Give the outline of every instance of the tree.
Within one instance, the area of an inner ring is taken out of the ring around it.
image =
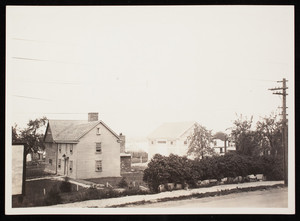
[[[207,130],[205,127],[198,124],[195,124],[195,126],[193,134],[189,137],[188,136],[189,145],[187,154],[196,158],[200,158],[202,159],[206,156],[216,155],[215,154],[214,150],[211,146],[213,136],[212,135],[211,130]]]
[[[283,154],[282,141],[282,135],[281,130],[282,122],[277,119],[277,114],[276,116],[273,112],[269,117],[265,117],[261,120],[263,121],[258,121],[256,125],[256,129],[260,137],[261,144],[261,148],[263,152],[270,151],[271,155],[275,156],[277,154],[281,155]]]
[[[219,139],[223,141],[225,141],[227,138],[227,134],[226,134],[222,132],[217,132],[214,136],[215,139]]]
[[[231,134],[236,146],[236,149],[237,153],[242,154],[248,155],[250,156],[259,155],[259,148],[260,144],[259,140],[259,135],[256,131],[251,129],[253,120],[253,117],[251,116],[250,120],[249,120],[241,115],[238,119],[234,121],[234,126],[232,129]]]
[[[44,144],[43,140],[44,136],[43,129],[47,122],[47,118],[46,117],[42,117],[34,120],[30,120],[27,125],[27,128],[22,129],[18,129],[16,123],[12,128],[12,142],[21,143],[25,143],[25,154],[36,152],[39,150],[44,150]]]
[[[19,137],[17,124],[16,123],[13,127],[12,125],[12,141],[13,143],[17,143],[20,142],[20,138]]]

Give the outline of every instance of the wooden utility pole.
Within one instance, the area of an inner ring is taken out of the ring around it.
[[[288,183],[288,134],[287,119],[286,108],[287,110],[286,103],[286,96],[288,95],[285,91],[289,88],[285,86],[287,81],[284,77],[282,81],[276,81],[279,83],[283,82],[282,83],[282,87],[280,88],[272,88],[268,90],[277,91],[272,94],[281,95],[282,95],[282,119],[282,143],[284,158],[284,182],[287,187]]]

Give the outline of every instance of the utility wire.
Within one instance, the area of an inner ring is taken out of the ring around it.
[[[12,57],[13,59],[22,60],[34,61],[47,62],[62,63],[68,64],[83,65],[93,65],[91,64],[84,64],[80,63],[72,62],[58,61],[54,60],[38,59],[34,58],[20,57]]]
[[[49,101],[53,101],[53,100],[42,98],[34,97],[26,96],[16,95],[12,95],[15,97],[24,98],[29,99],[40,100]]]

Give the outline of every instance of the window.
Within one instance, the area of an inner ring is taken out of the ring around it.
[[[187,141],[184,141],[184,145],[187,145]]]
[[[61,159],[58,159],[58,169],[61,169]]]
[[[173,145],[173,141],[170,141],[170,144]]]
[[[61,152],[61,144],[58,144],[58,148],[60,154]]]
[[[67,144],[63,144],[65,145],[65,153],[67,153],[68,147],[67,149],[68,145]]]
[[[157,141],[157,143],[166,144],[166,141]]]
[[[95,171],[97,172],[101,172],[102,170],[102,161],[101,160],[97,160],[95,164]]]
[[[223,148],[220,148],[220,153],[223,153]]]
[[[70,161],[70,163],[69,168],[71,174],[73,170],[73,161]]]
[[[154,144],[154,141],[151,141],[151,144]]]
[[[52,159],[49,159],[49,164],[52,165]]]
[[[97,127],[97,135],[100,135],[100,127]]]
[[[70,154],[74,153],[73,152],[73,144],[70,144]]]
[[[102,152],[101,143],[96,143],[96,153],[101,153]]]

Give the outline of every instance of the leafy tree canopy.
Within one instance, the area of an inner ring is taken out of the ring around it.
[[[211,146],[212,140],[213,138],[211,130],[207,130],[205,127],[198,124],[195,124],[194,130],[193,134],[189,137],[188,136],[189,145],[187,154],[196,158],[203,158],[206,156],[210,156],[215,155],[215,151],[214,150]]]
[[[227,136],[225,133],[221,132],[217,132],[213,137],[213,138],[223,140],[221,141],[225,141]]]
[[[263,152],[270,151],[271,155],[277,155],[277,154],[281,155],[283,154],[282,141],[282,135],[281,131],[282,121],[277,118],[279,117],[275,114],[273,113],[269,116],[263,117],[262,120],[257,122],[256,127],[256,129],[260,137],[261,147],[261,148]]]
[[[19,129],[17,125],[15,124],[12,128],[12,142],[15,143],[25,143],[25,153],[37,152],[39,150],[44,150],[44,145],[43,141],[44,135],[43,131],[45,126],[47,122],[47,118],[46,117],[42,117],[34,120],[30,120],[27,125],[27,127],[23,129]]]
[[[259,147],[259,140],[258,133],[254,130],[251,129],[253,120],[253,116],[251,116],[250,120],[249,120],[241,115],[238,119],[234,121],[234,126],[232,129],[231,134],[234,140],[236,146],[236,150],[239,154],[243,154],[251,156],[255,155],[259,155],[258,151]]]

